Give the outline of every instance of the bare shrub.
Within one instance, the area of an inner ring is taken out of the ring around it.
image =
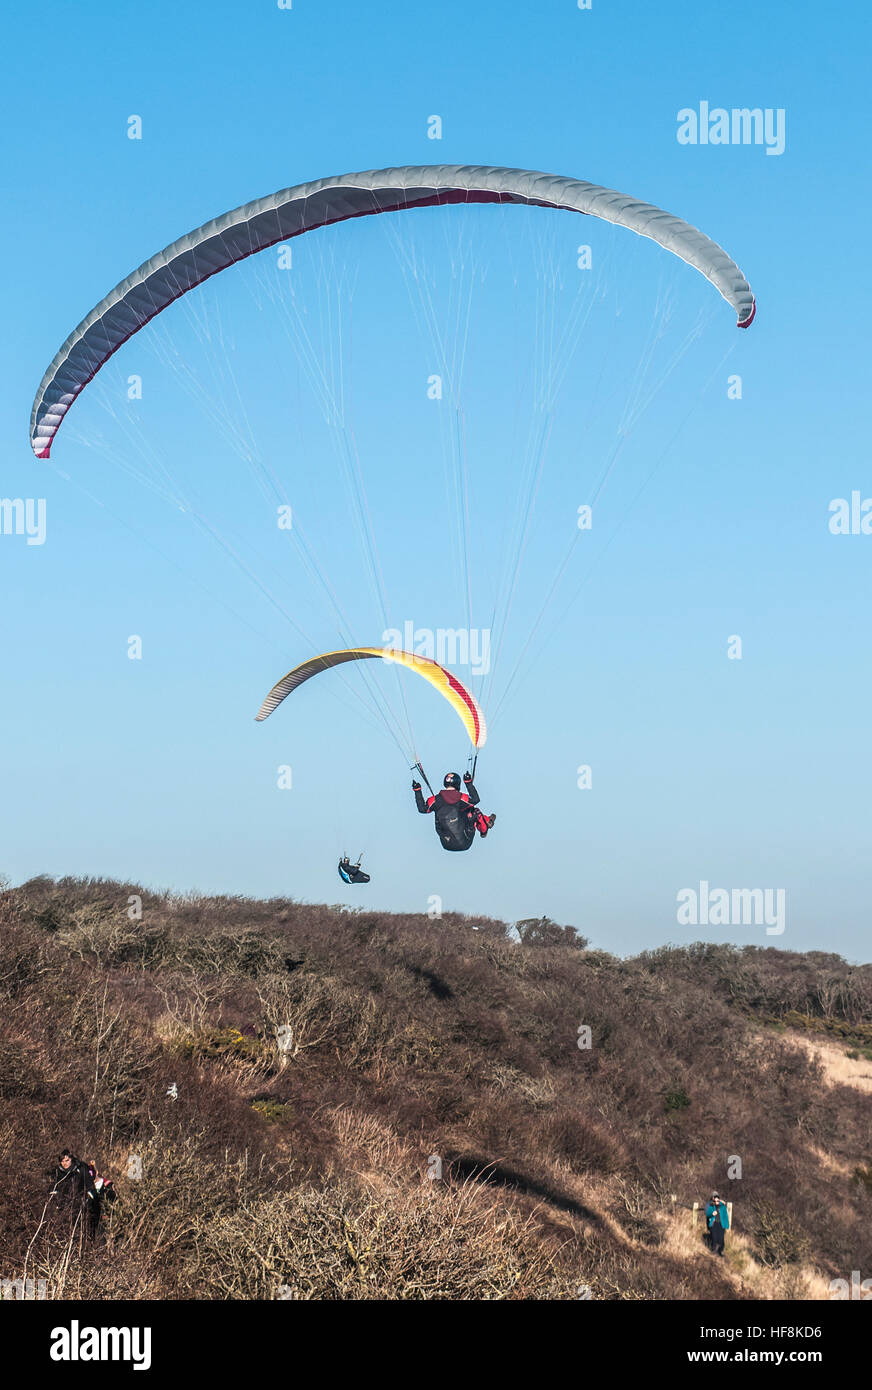
[[[776,1267],[797,1263],[805,1254],[808,1248],[808,1240],[797,1223],[791,1216],[768,1201],[760,1200],[755,1205],[755,1254],[761,1263]]]
[[[381,1193],[359,1192],[343,1183],[322,1189],[307,1188],[244,1205],[238,1213],[211,1221],[199,1235],[191,1277],[202,1296],[242,1299],[416,1300],[451,1299],[557,1298],[574,1296],[570,1280],[536,1244],[523,1220],[501,1211],[472,1188],[449,1190],[430,1187]]]

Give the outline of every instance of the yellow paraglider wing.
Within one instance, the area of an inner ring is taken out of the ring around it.
[[[264,700],[256,717],[257,722],[265,720],[289,694],[316,674],[348,662],[370,659],[378,659],[406,666],[427,680],[450,704],[461,720],[475,750],[482,749],[486,740],[487,732],[484,714],[471,692],[447,669],[431,659],[402,650],[372,647],[358,647],[323,654],[312,658],[292,669],[271,690]]]

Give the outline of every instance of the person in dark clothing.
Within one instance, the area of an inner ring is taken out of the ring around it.
[[[96,1193],[101,1201],[114,1202],[117,1196],[113,1181],[109,1176],[99,1173],[94,1163],[89,1163],[88,1167]]]
[[[52,1172],[52,1190],[51,1195],[63,1198],[83,1198],[93,1187],[93,1181],[89,1167],[85,1162],[79,1159],[66,1148],[60,1155],[58,1163]]]
[[[724,1253],[725,1230],[729,1228],[729,1217],[726,1205],[716,1192],[713,1192],[710,1202],[706,1210],[706,1218],[711,1248],[713,1252],[722,1257]]]
[[[479,805],[480,797],[473,784],[471,773],[467,772],[462,779],[466,790],[461,792],[461,779],[459,773],[450,773],[445,776],[442,790],[425,801],[420,783],[416,781],[412,783],[418,811],[422,814],[434,813],[436,830],[443,848],[449,851],[464,851],[470,848],[474,840],[476,830],[483,839],[496,820],[495,814],[486,817],[475,808]]]
[[[339,875],[346,884],[364,884],[370,882],[370,876],[361,870],[360,865],[360,861],[354,865],[351,864],[348,856],[344,856],[339,860],[338,871]]]
[[[94,1195],[88,1206],[89,1226],[89,1233],[92,1238],[97,1235],[99,1224],[103,1214],[104,1203],[110,1205],[118,1198],[112,1179],[99,1173],[94,1162],[87,1164],[93,1185]]]
[[[52,1180],[51,1197],[57,1197],[61,1205],[68,1207],[71,1217],[79,1212],[87,1218],[89,1234],[94,1236],[99,1218],[99,1198],[90,1166],[66,1149],[59,1155],[59,1160],[51,1175]]]
[[[114,1203],[117,1198],[117,1192],[114,1185],[114,1181],[109,1176],[104,1176],[99,1180],[103,1183],[100,1193],[101,1201],[110,1205]]]

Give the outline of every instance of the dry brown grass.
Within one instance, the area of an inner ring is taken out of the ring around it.
[[[820,1059],[824,1079],[830,1084],[854,1087],[867,1094],[872,1094],[872,1060],[861,1054],[850,1055],[853,1050],[849,1044],[841,1043],[819,1034],[810,1035],[790,1029],[786,1035],[792,1043],[806,1050],[810,1056]]]

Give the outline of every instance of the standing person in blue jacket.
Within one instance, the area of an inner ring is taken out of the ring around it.
[[[729,1217],[726,1204],[715,1190],[712,1195],[706,1210],[706,1219],[712,1250],[723,1258],[725,1232],[729,1227]]]

